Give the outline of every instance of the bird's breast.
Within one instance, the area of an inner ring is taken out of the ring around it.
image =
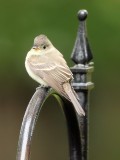
[[[27,60],[25,62],[25,66],[28,73],[30,77],[43,86],[47,87],[48,86],[47,83],[42,80],[42,78],[41,78],[32,71]]]

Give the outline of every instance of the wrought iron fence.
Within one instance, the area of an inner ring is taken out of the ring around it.
[[[93,62],[91,62],[92,58],[92,54],[90,49],[86,32],[86,20],[88,13],[86,10],[80,10],[78,13],[78,19],[80,23],[78,29],[77,37],[75,43],[71,57],[74,62],[75,62],[75,66],[71,67],[71,71],[72,71],[74,78],[74,82],[73,80],[72,85],[77,93],[79,97],[81,105],[84,109],[86,114],[85,116],[79,116],[75,111],[71,103],[58,95],[56,94],[58,93],[52,93],[53,96],[57,97],[62,108],[66,119],[68,132],[69,148],[69,152],[70,160],[88,160],[88,141],[89,117],[89,92],[93,87],[94,86],[92,82],[91,81],[91,72],[92,74],[94,68],[93,66]],[[38,87],[35,92],[29,103],[25,113],[21,127],[19,138],[17,154],[16,160],[29,160],[30,158],[30,151],[31,141],[36,122],[38,118],[41,108],[44,102],[45,101],[46,101],[51,89],[49,88]]]

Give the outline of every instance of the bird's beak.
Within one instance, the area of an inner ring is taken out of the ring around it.
[[[37,46],[33,46],[32,49],[39,50],[41,49]]]

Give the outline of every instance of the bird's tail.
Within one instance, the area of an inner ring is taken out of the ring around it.
[[[84,115],[85,117],[85,113],[83,109],[75,96],[75,94],[74,94],[72,89],[69,83],[64,83],[63,86],[64,89],[69,98],[73,104],[76,110],[79,115]]]

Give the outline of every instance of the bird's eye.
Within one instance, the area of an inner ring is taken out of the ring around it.
[[[44,44],[43,49],[46,49],[46,46]]]

